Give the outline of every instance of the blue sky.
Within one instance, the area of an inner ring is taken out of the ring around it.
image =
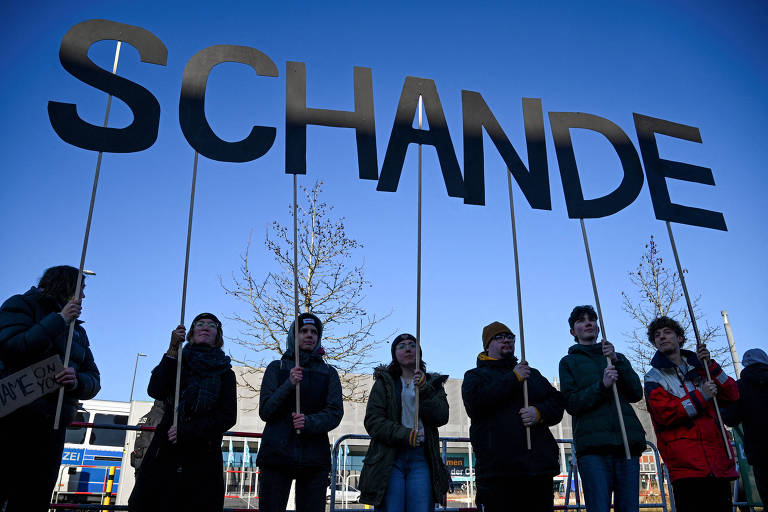
[[[105,154],[86,263],[99,275],[89,280],[83,316],[102,375],[102,399],[127,399],[136,352],[150,355],[139,363],[135,396],[144,399],[149,372],[166,348],[170,331],[178,323],[193,152],[178,127],[178,102],[184,65],[195,52],[217,43],[252,46],[271,56],[281,76],[263,79],[241,64],[217,65],[207,85],[206,112],[214,131],[225,140],[241,140],[254,124],[277,126],[277,142],[263,158],[240,165],[200,158],[187,311],[213,311],[222,318],[243,310],[218,285],[235,271],[251,230],[254,238],[251,267],[260,275],[276,268],[260,246],[266,227],[275,219],[288,223],[292,179],[284,173],[285,62],[307,63],[308,107],[352,109],[352,66],[372,67],[378,153],[381,166],[405,76],[435,79],[459,162],[463,162],[461,89],[480,92],[526,162],[521,97],[542,98],[545,119],[552,211],[531,210],[518,189],[516,197],[527,355],[530,363],[552,379],[571,341],[566,320],[573,305],[594,302],[578,220],[568,220],[547,112],[589,112],[617,123],[637,146],[632,112],[699,127],[702,145],[659,137],[662,157],[712,168],[716,187],[668,180],[674,202],[724,212],[728,232],[675,224],[676,239],[692,294],[702,294],[701,307],[710,323],[720,324],[720,310],[728,309],[740,355],[750,347],[767,347],[761,321],[768,298],[765,256],[768,246],[764,192],[768,185],[763,124],[768,115],[766,58],[768,9],[763,2],[741,2],[736,9],[717,2],[456,3],[448,2],[221,4],[182,2],[81,2],[40,7],[16,2],[0,7],[5,26],[0,37],[0,60],[7,69],[0,104],[4,117],[0,146],[4,159],[0,195],[1,297],[27,290],[49,265],[78,263],[97,154],[64,143],[52,130],[47,113],[48,100],[76,103],[81,117],[95,124],[102,123],[107,96],[67,74],[57,59],[63,33],[82,20],[100,18],[141,26],[162,39],[169,51],[167,67],[140,63],[136,50],[124,44],[117,73],[143,85],[156,96],[162,108],[158,141],[139,154]],[[476,362],[482,326],[498,319],[518,330],[510,223],[503,161],[486,137],[486,206],[471,206],[447,196],[434,149],[424,147],[422,342],[429,367],[459,377]],[[308,172],[299,182],[325,181],[325,198],[345,220],[348,233],[366,245],[358,254],[372,284],[366,303],[369,312],[392,315],[380,325],[379,334],[415,330],[416,248],[416,145],[410,147],[397,193],[376,192],[376,182],[358,180],[353,130],[310,126],[308,130]],[[655,219],[646,184],[633,204],[611,217],[586,221],[608,336],[622,352],[633,321],[621,310],[621,291],[631,289],[626,273],[636,266],[650,234],[655,236],[666,262],[673,264],[664,223]],[[621,176],[618,157],[602,136],[575,130],[573,139],[585,195],[595,198],[616,188]],[[89,54],[101,66],[111,69],[115,42],[96,43]],[[128,107],[115,100],[109,126],[126,126],[132,118]],[[373,358],[383,362],[390,353],[384,344]],[[225,321],[225,334],[235,334],[236,324]]]

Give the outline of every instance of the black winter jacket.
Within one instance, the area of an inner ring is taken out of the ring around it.
[[[10,375],[32,364],[57,354],[64,358],[68,333],[68,326],[60,314],[61,307],[53,298],[44,296],[38,288],[34,287],[22,295],[15,295],[6,300],[0,308],[0,378]],[[100,375],[91,352],[86,332],[81,321],[76,320],[71,349],[69,366],[75,369],[78,383],[75,388],[65,392],[61,420],[62,425],[68,425],[74,417],[79,400],[93,399],[100,389]],[[46,421],[54,416],[57,402],[58,393],[54,392],[43,396],[23,408],[28,412],[34,412]]]
[[[175,385],[177,360],[164,355],[160,364],[153,369],[148,388],[148,395],[164,402],[165,411],[137,472],[137,481],[129,501],[129,510],[137,512],[197,511],[214,512],[223,508],[224,492],[221,449],[223,434],[236,423],[237,411],[236,381],[234,372],[230,369],[222,373],[219,397],[212,409],[197,415],[179,415],[176,445],[168,441],[168,430],[173,424]],[[185,390],[187,382],[183,371],[180,387]]]
[[[761,363],[754,363],[744,368],[738,381],[739,399],[727,408],[722,411],[723,420],[728,426],[736,427],[739,423],[743,423],[744,439],[744,449],[750,465],[768,466],[768,439],[765,435],[765,429],[768,424],[768,365]]]
[[[529,476],[553,476],[559,473],[558,447],[548,427],[561,422],[564,409],[564,398],[537,370],[532,368],[528,383],[529,405],[536,407],[541,416],[541,422],[531,427],[531,451],[526,447],[526,432],[518,411],[524,406],[523,385],[517,378],[513,370],[517,363],[517,358],[493,360],[482,353],[478,356],[477,367],[466,372],[462,386],[462,397],[468,415],[471,419],[470,439],[477,458],[476,470],[478,481],[500,477]]]
[[[299,468],[321,469],[330,471],[331,461],[328,433],[340,424],[343,414],[343,406],[340,382],[337,371],[323,360],[322,356],[324,352],[319,341],[312,352],[300,352],[300,365],[303,369],[303,379],[300,385],[300,395],[301,413],[305,415],[305,427],[298,435],[293,427],[292,414],[295,410],[295,387],[290,383],[289,373],[295,364],[292,330],[282,359],[270,363],[266,368],[261,384],[260,394],[259,415],[266,424],[257,458],[257,466],[285,466]]]

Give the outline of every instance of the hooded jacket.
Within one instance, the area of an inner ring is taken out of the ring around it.
[[[765,429],[768,424],[768,364],[760,362],[755,362],[744,368],[738,383],[739,399],[723,411],[723,419],[728,426],[736,427],[739,423],[743,423],[744,439],[744,449],[750,465],[768,466],[768,439],[765,435]]]
[[[713,400],[705,398],[701,391],[706,378],[705,369],[693,351],[681,350],[681,356],[691,369],[685,374],[663,354],[657,351],[651,362],[652,369],[645,375],[645,393],[648,409],[656,432],[659,450],[673,481],[683,478],[704,478],[710,476],[721,478],[734,479],[738,477],[734,464],[735,458],[729,459],[716,415]],[[717,397],[721,407],[726,407],[739,398],[737,383],[728,376],[714,360],[710,360],[709,367],[711,377],[718,387]]]
[[[409,448],[410,428],[402,424],[401,403],[402,383],[399,377],[394,377],[383,364],[375,370],[373,375],[375,380],[368,399],[364,424],[372,440],[364,460],[360,480],[361,502],[379,507],[385,497],[392,467],[399,450]],[[438,428],[448,423],[449,411],[446,392],[442,388],[448,376],[433,373],[426,375],[426,380],[419,392],[419,416],[424,426],[424,446],[432,484],[432,495],[435,502],[441,501],[448,489],[450,478],[441,457]]]
[[[299,435],[294,429],[292,415],[295,410],[295,387],[290,383],[289,372],[295,366],[294,327],[292,323],[286,341],[286,349],[281,359],[272,362],[267,366],[261,383],[259,409],[259,415],[266,424],[263,432],[262,443],[257,456],[257,466],[282,466],[330,470],[331,462],[328,433],[340,424],[343,414],[343,406],[340,382],[337,371],[323,360],[324,351],[319,338],[312,352],[300,351],[299,358],[303,373],[300,389],[301,413],[305,415],[305,426]]]
[[[603,387],[602,378],[608,362],[602,352],[602,342],[590,345],[574,344],[568,349],[568,355],[561,359],[559,366],[561,389],[566,401],[565,409],[572,416],[574,445],[578,456],[593,454],[624,454],[623,440],[612,388]],[[645,432],[630,403],[639,402],[643,397],[643,390],[639,377],[623,354],[617,353],[617,360],[614,365],[618,372],[617,389],[631,455],[638,456],[646,449]]]
[[[68,325],[59,313],[61,306],[51,297],[45,296],[38,287],[33,287],[23,295],[15,295],[6,300],[0,308],[0,378],[5,377],[41,360],[57,354],[63,359],[65,354],[68,334]],[[80,320],[76,320],[71,349],[69,366],[75,369],[77,380],[76,388],[65,390],[62,412],[62,424],[67,425],[73,420],[79,400],[93,399],[100,389],[100,375],[89,346],[88,338]],[[52,419],[56,408],[58,392],[44,395],[22,409]]]
[[[553,476],[559,473],[558,447],[548,427],[559,423],[563,417],[564,403],[563,396],[536,370],[532,368],[528,382],[529,404],[537,409],[542,420],[531,428],[531,450],[527,450],[525,429],[518,411],[524,406],[523,385],[513,371],[518,362],[516,357],[508,359],[492,359],[484,352],[478,355],[477,368],[466,371],[462,385],[462,397],[467,414],[471,418],[470,439],[477,458],[476,468],[478,481],[495,478],[521,476]]]

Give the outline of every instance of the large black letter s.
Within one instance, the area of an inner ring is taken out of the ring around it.
[[[165,66],[167,59],[167,49],[160,39],[143,28],[106,20],[87,20],[72,27],[63,37],[59,54],[62,65],[71,74],[85,83],[123,100],[133,112],[134,121],[126,128],[108,128],[87,123],[80,118],[75,104],[48,101],[49,119],[54,130],[65,142],[87,150],[119,153],[138,152],[151,147],[157,137],[159,123],[160,105],[151,92],[139,85],[99,67],[88,57],[88,50],[93,43],[103,40],[119,40],[132,45],[138,50],[142,61]]]

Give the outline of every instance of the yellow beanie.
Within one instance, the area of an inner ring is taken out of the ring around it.
[[[497,335],[503,333],[507,332],[512,333],[512,330],[502,323],[495,321],[488,325],[483,328],[482,334],[482,338],[484,350],[487,350],[492,338]]]

